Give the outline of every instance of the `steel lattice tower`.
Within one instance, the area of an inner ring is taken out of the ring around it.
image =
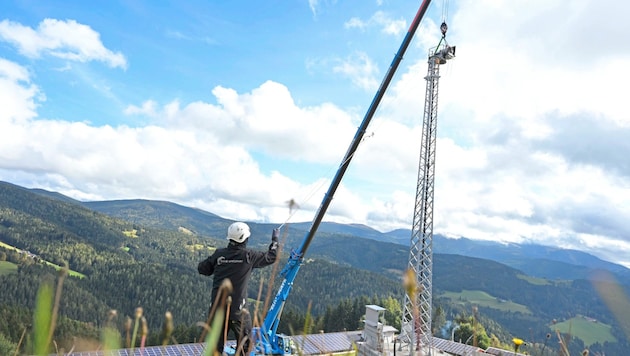
[[[425,78],[426,86],[424,114],[415,202],[408,268],[408,273],[414,277],[416,281],[407,281],[415,284],[415,292],[410,295],[406,292],[399,340],[401,347],[407,346],[411,350],[416,350],[425,355],[431,355],[432,334],[431,329],[432,303],[432,254],[434,191],[436,141],[439,76],[440,65],[454,57],[455,47],[445,46],[431,51],[428,60],[428,73]]]

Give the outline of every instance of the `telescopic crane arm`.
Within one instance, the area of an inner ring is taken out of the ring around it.
[[[253,334],[257,342],[255,354],[290,354],[291,350],[287,338],[276,334],[281,314],[286,300],[289,294],[306,252],[316,232],[351,161],[365,133],[367,128],[377,109],[416,31],[430,4],[431,0],[423,0],[378,90],[369,107],[367,112],[354,137],[320,205],[309,229],[298,249],[291,252],[288,262],[280,273],[284,279],[269,309],[262,325],[258,330],[254,329]]]

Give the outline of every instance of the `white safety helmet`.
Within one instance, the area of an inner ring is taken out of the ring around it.
[[[235,222],[229,226],[227,234],[227,239],[238,243],[242,243],[251,235],[250,230],[248,225],[242,222]]]

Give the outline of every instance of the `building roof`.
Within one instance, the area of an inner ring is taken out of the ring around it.
[[[382,331],[384,334],[387,333],[396,333],[398,330],[392,326],[388,325],[384,325],[382,329]]]
[[[371,309],[377,311],[383,311],[387,310],[387,309],[377,305],[366,305],[366,308]]]

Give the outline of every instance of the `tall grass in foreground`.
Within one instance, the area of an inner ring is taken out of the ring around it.
[[[49,278],[43,280],[38,290],[36,297],[32,328],[30,333],[25,326],[18,344],[6,356],[17,356],[21,354],[39,356],[70,354],[75,351],[111,351],[123,348],[130,349],[132,354],[137,346],[142,354],[149,334],[147,321],[141,307],[136,308],[133,319],[127,317],[123,325],[124,343],[120,331],[115,323],[117,312],[112,309],[108,314],[100,330],[99,340],[95,343],[91,340],[79,339],[74,340],[93,348],[86,350],[75,350],[76,344],[72,345],[69,350],[60,350],[54,338],[64,281],[68,273],[67,263],[64,268],[60,269],[55,287],[54,280]],[[204,325],[203,332],[211,330],[206,339],[206,355],[213,355],[215,350],[221,328],[220,325],[224,318],[223,308],[217,308],[218,312]],[[160,337],[163,347],[175,341],[172,336],[174,328],[171,312],[166,312],[162,330]],[[226,287],[222,287],[223,296],[226,296],[231,292],[231,284],[227,281]],[[225,302],[225,297],[222,297],[221,302]],[[79,348],[85,348],[85,345]]]
[[[53,340],[53,336],[56,325],[63,283],[68,273],[69,268],[67,264],[60,270],[53,302],[53,283],[49,280],[45,280],[39,288],[36,299],[36,306],[34,316],[32,344],[32,350],[35,355],[47,355]],[[18,344],[14,355],[18,355],[20,344]]]

